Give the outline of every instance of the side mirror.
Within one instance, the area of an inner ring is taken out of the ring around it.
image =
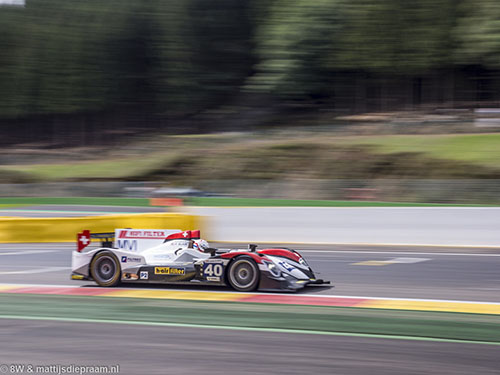
[[[248,246],[248,250],[251,252],[256,252],[256,248],[259,246],[255,244],[249,244]]]
[[[215,256],[217,249],[215,248],[208,248],[204,250],[205,253],[209,253],[211,256]]]

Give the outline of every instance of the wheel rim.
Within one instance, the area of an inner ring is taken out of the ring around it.
[[[246,288],[250,286],[255,282],[256,278],[256,269],[251,263],[246,260],[240,260],[235,262],[232,268],[232,271],[230,275],[233,285],[239,288]]]
[[[114,259],[108,256],[104,256],[99,258],[97,262],[95,267],[96,271],[96,274],[100,280],[100,281],[105,282],[111,281],[115,275],[116,269],[116,265]]]

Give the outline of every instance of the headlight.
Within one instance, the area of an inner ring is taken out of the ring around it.
[[[267,267],[273,276],[278,277],[282,276],[281,275],[281,272],[275,264],[271,262],[264,261],[264,263]]]

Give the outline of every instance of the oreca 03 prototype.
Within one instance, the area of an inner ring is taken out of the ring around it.
[[[217,249],[209,247],[207,242],[200,239],[200,230],[179,231],[174,233],[170,230],[134,230],[135,236],[124,249],[124,241],[120,242],[120,238],[115,241],[115,236],[124,238],[123,232],[91,234],[87,229],[77,235],[78,246],[72,255],[72,280],[92,280],[102,287],[112,287],[124,282],[136,283],[175,284],[196,284],[230,286],[238,291],[271,290],[295,291],[306,286],[329,284],[329,282],[316,278],[315,274],[304,258],[297,251],[286,248],[276,247],[257,250],[257,245],[249,245],[247,249]],[[144,242],[151,241],[152,237],[160,240],[156,246],[144,246]],[[99,239],[100,246],[92,249],[88,247],[93,239]]]

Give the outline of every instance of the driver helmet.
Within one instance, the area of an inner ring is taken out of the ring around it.
[[[198,240],[193,241],[193,248],[202,252],[203,252],[210,247],[208,242],[206,240],[202,239],[198,239]]]

